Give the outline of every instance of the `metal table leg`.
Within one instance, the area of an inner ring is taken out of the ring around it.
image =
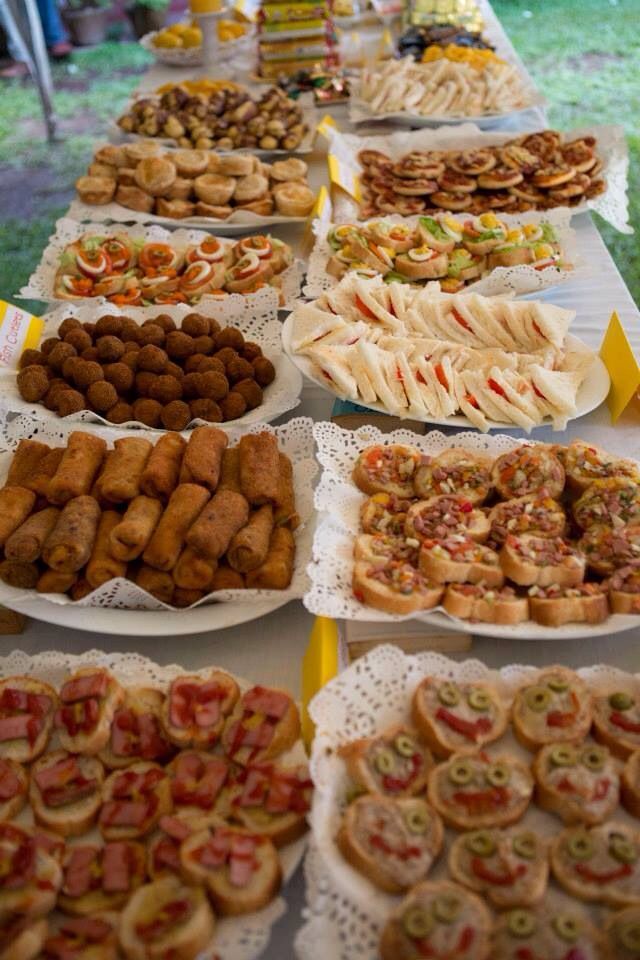
[[[18,15],[11,0],[0,0],[0,13],[11,44],[17,49],[20,60],[26,63],[30,73],[37,86],[49,142],[55,139],[56,125],[52,96],[53,90],[50,66],[37,6],[35,0],[20,0],[26,14],[26,20]]]

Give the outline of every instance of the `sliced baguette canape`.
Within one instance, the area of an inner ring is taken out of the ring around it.
[[[104,769],[98,758],[72,755],[63,749],[42,755],[32,766],[29,797],[34,817],[38,824],[64,837],[77,836],[87,832],[94,823],[102,802],[102,787],[104,779]]]
[[[0,822],[0,862],[4,867],[0,892],[0,918],[9,915],[23,915],[32,919],[45,916],[54,909],[56,898],[62,882],[62,873],[59,862],[37,842],[35,834],[13,821]]]
[[[393,797],[403,797],[422,793],[426,786],[428,773],[433,765],[433,759],[429,750],[420,740],[414,728],[400,724],[371,737],[349,742],[339,749],[340,755],[344,761],[350,778],[361,791]]]
[[[423,457],[418,449],[411,446],[396,444],[376,444],[361,451],[354,467],[352,475],[353,482],[364,493],[370,496],[379,493],[389,493],[401,498],[414,497],[413,477],[415,472]]]
[[[586,488],[577,501],[573,502],[572,511],[576,522],[581,528],[586,529],[595,524],[602,524],[619,526],[623,524],[632,524],[640,522],[640,477],[638,481],[628,478],[615,476],[595,481]]]
[[[523,958],[543,958],[547,960],[620,960],[619,956],[611,957],[606,953],[603,937],[587,915],[575,904],[567,904],[565,899],[558,897],[557,893],[549,893],[543,901],[532,906],[525,904],[499,915],[494,926],[492,960],[519,960]]]
[[[620,786],[621,801],[626,810],[636,818],[640,818],[640,750],[636,750],[628,758],[624,766],[621,777]]]
[[[60,705],[54,717],[60,745],[71,753],[80,753],[90,755],[98,754],[109,741],[114,713],[124,700],[124,691],[114,676],[106,668],[86,667],[80,669],[64,682],[59,693]]]
[[[586,558],[586,562],[589,568],[602,576],[611,576],[618,569],[636,565],[640,559],[640,524],[635,524],[613,529],[606,525],[594,525],[588,528],[578,542],[578,548]]]
[[[0,918],[0,960],[36,960],[44,955],[41,952],[48,934],[49,926],[46,918],[38,919],[9,914]]]
[[[217,809],[221,793],[229,777],[231,764],[224,757],[196,750],[186,750],[179,753],[166,768],[171,781],[170,785],[172,802],[176,810],[189,810],[194,814],[210,813]]]
[[[108,769],[117,769],[126,767],[138,761],[164,762],[169,759],[174,751],[174,747],[165,737],[161,725],[161,713],[165,698],[162,692],[154,688],[132,687],[126,689],[124,702],[115,712],[111,727],[110,738],[104,749],[100,751],[99,758]]]
[[[623,909],[608,917],[603,925],[608,949],[607,960],[637,960],[640,950],[640,905],[634,905]]]
[[[510,625],[521,623],[529,620],[529,603],[527,597],[518,596],[513,587],[505,586],[490,589],[484,584],[452,583],[447,586],[442,603],[445,610],[452,616],[465,620]]]
[[[442,597],[443,586],[424,576],[412,565],[401,560],[377,560],[372,563],[361,561],[355,562],[352,578],[353,595],[363,604],[395,615],[406,615],[436,607]]]
[[[508,535],[536,534],[545,537],[561,537],[565,534],[567,523],[564,511],[559,503],[551,497],[533,493],[498,503],[489,511],[490,535],[492,541],[501,544],[505,541]]]
[[[428,798],[448,826],[460,830],[507,826],[520,820],[528,808],[533,793],[534,783],[530,770],[525,764],[514,756],[488,757],[482,750],[475,754],[455,753],[447,761],[436,766],[429,775],[428,788]]]
[[[102,787],[102,804],[99,815],[98,824],[102,836],[107,840],[135,840],[148,834],[156,825],[161,817],[172,810],[171,781],[168,771],[158,764],[143,762],[138,762],[123,770],[114,771],[106,779]]]
[[[252,832],[269,838],[277,848],[293,842],[306,833],[307,829],[306,817],[311,805],[313,786],[307,765],[289,766],[267,763],[243,768],[236,773],[232,782],[225,794],[225,817],[239,824]]]
[[[568,485],[576,492],[581,493],[595,481],[613,477],[629,478],[640,484],[640,469],[637,463],[611,454],[591,444],[575,438],[567,447],[557,449],[557,454],[562,461],[565,468]]]
[[[600,694],[595,697],[593,707],[593,735],[597,741],[607,746],[614,755],[623,760],[627,759],[631,754],[640,749],[640,697],[630,684],[623,689],[615,689],[606,694]]]
[[[447,757],[456,752],[467,751],[474,752],[480,747],[499,739],[504,733],[508,724],[508,713],[495,686],[481,681],[455,682],[427,675],[416,688],[411,701],[412,721],[421,736],[436,756]]]
[[[471,500],[460,494],[448,494],[428,498],[415,503],[408,509],[405,524],[405,536],[420,540],[446,537],[454,533],[464,534],[481,543],[487,540],[490,530],[490,521],[482,510],[473,507]]]
[[[157,828],[147,845],[147,862],[146,867],[149,878],[154,880],[167,875],[181,876],[180,849],[181,843],[194,833],[207,829],[212,824],[220,823],[218,816],[201,812],[195,812],[191,807],[168,814],[160,818]]]
[[[119,920],[118,913],[100,913],[92,916],[65,918],[56,924],[56,929],[51,931],[44,945],[43,956],[48,960],[118,960],[119,956],[117,932]]]
[[[101,912],[119,909],[127,903],[134,890],[144,882],[146,867],[145,847],[140,843],[128,841],[112,841],[103,845],[88,843],[68,844],[62,861],[63,877],[57,905],[64,913],[76,916],[89,916]]]
[[[562,666],[553,666],[540,671],[536,679],[524,685],[517,691],[513,702],[511,719],[514,732],[519,742],[529,750],[535,751],[549,743],[583,740],[590,730],[593,713],[593,697],[585,682],[574,672]]]
[[[29,783],[29,774],[26,768],[12,759],[4,759],[0,758],[0,821],[8,821],[17,815],[24,806],[27,799]]]
[[[448,863],[450,874],[455,881],[483,896],[496,908],[501,909],[535,903],[543,898],[547,889],[549,868],[547,842],[535,833],[520,825],[503,830],[498,828],[478,830],[462,834],[455,838],[449,850]]]
[[[22,763],[29,763],[43,753],[51,735],[58,698],[55,689],[48,684],[29,676],[16,676],[0,680],[0,757]]]
[[[406,516],[408,510],[412,503],[412,499],[401,499],[392,494],[384,493],[377,493],[370,497],[362,503],[360,510],[360,522],[363,532],[372,534],[379,533],[398,536],[404,535]]]
[[[536,801],[540,807],[555,814],[567,824],[579,823],[592,824],[601,823],[614,813],[619,803],[620,791],[620,775],[617,762],[605,746],[586,742],[581,746],[562,742],[547,745],[541,749],[534,759],[532,769],[536,784]]]
[[[561,587],[556,584],[546,587],[534,585],[529,588],[528,594],[531,619],[543,625],[554,627],[569,623],[578,623],[597,624],[606,620],[609,614],[609,606],[607,594],[601,585],[589,582],[570,587]]]
[[[294,746],[300,734],[300,716],[297,706],[288,692],[274,688],[255,686],[243,693],[234,710],[227,720],[221,742],[222,750],[230,760],[244,766],[273,760]]]
[[[545,538],[533,535],[514,536],[509,534],[500,552],[500,560],[505,576],[517,584],[524,586],[537,585],[541,587],[556,585],[563,587],[573,587],[583,582],[585,573],[585,560],[582,554],[562,538]]]
[[[482,504],[490,495],[493,485],[491,477],[492,459],[482,454],[476,454],[463,449],[453,448],[444,451],[417,469],[414,481],[415,491],[418,496],[425,499],[439,495],[462,495],[475,506]]]
[[[239,689],[234,679],[226,672],[217,670],[211,672],[208,676],[194,675],[181,675],[172,681],[161,711],[162,725],[167,738],[179,748],[195,747],[205,749],[212,748],[219,740],[227,717],[239,698]]]
[[[408,279],[414,281],[435,279],[447,276],[448,262],[448,257],[446,253],[440,253],[427,246],[423,246],[410,249],[405,253],[400,254],[396,257],[394,269]]]
[[[489,587],[500,587],[504,582],[505,576],[500,566],[500,559],[497,553],[488,547],[477,543],[465,534],[454,534],[442,539],[428,539],[423,541],[419,557],[419,568],[424,577],[437,583],[461,582],[484,583]]]
[[[628,614],[640,614],[640,562],[619,568],[612,574],[607,582],[610,606],[613,613]]]
[[[640,904],[640,835],[636,827],[620,821],[610,822],[589,827],[580,825],[567,828],[553,839],[550,850],[551,869],[556,880],[564,890],[576,898],[613,907],[621,907],[633,904]]]
[[[356,561],[363,561],[369,563],[375,563],[381,560],[398,560],[417,567],[419,548],[419,540],[410,537],[387,535],[383,533],[376,534],[362,534],[356,537],[354,544],[354,557]]]
[[[174,960],[193,960],[212,944],[215,927],[215,917],[202,887],[187,885],[177,877],[167,876],[140,887],[132,894],[121,915],[119,933],[120,945],[127,960],[162,960],[169,956]]]
[[[523,444],[497,458],[493,465],[492,472],[493,483],[500,497],[506,500],[533,494],[540,494],[543,490],[549,497],[556,498],[562,493],[565,482],[565,474],[564,467],[552,448],[543,444]]]

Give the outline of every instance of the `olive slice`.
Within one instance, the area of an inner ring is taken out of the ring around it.
[[[581,763],[590,770],[595,771],[601,770],[605,765],[607,757],[607,750],[603,747],[596,745],[592,745],[583,750],[580,757]]]
[[[609,852],[612,857],[619,862],[625,864],[630,864],[635,862],[638,858],[638,851],[636,845],[624,836],[615,833],[610,839],[609,844]]]
[[[513,838],[512,846],[514,853],[518,856],[524,859],[531,860],[535,859],[537,851],[537,839],[533,833],[523,833]]]
[[[568,838],[567,847],[568,853],[573,859],[581,861],[590,859],[594,853],[594,845],[590,837],[585,832],[580,832]]]
[[[493,763],[487,771],[486,776],[487,781],[494,787],[501,787],[506,785],[511,779],[511,773],[506,764],[500,763]]]
[[[547,681],[547,685],[551,690],[555,692],[560,693],[564,692],[569,689],[569,683],[564,677],[556,676],[558,677],[553,677]]]
[[[534,712],[543,712],[549,704],[551,696],[548,690],[542,686],[533,686],[526,691],[525,696],[526,705]]]
[[[469,784],[473,778],[474,770],[469,760],[461,759],[452,763],[448,771],[449,780],[454,784],[459,786]]]
[[[580,934],[580,926],[579,922],[575,917],[565,914],[560,914],[552,917],[551,924],[553,929],[558,937],[564,941],[569,942],[575,942],[578,938]]]
[[[625,711],[629,709],[633,706],[635,701],[629,694],[620,691],[614,693],[609,696],[609,703],[612,708],[617,711]]]
[[[464,841],[466,849],[473,854],[482,857],[490,857],[496,852],[496,844],[489,831],[477,831],[468,835]]]
[[[435,925],[435,919],[431,913],[419,906],[414,906],[406,910],[402,918],[402,926],[407,935],[416,939],[423,939],[429,935]]]
[[[557,767],[574,766],[577,761],[577,752],[571,745],[560,744],[555,746],[550,750],[549,759],[552,765]]]
[[[374,760],[375,769],[380,773],[384,775],[391,773],[395,765],[395,761],[392,752],[386,748],[381,748],[376,754]]]
[[[535,932],[537,925],[534,915],[523,909],[515,909],[508,914],[507,921],[508,930],[511,935],[518,938],[528,938]]]
[[[405,758],[410,758],[416,753],[416,746],[414,741],[408,734],[398,734],[394,741],[394,748],[399,755]]]
[[[462,904],[459,898],[452,894],[445,894],[437,897],[434,902],[434,913],[437,920],[443,923],[452,923],[459,914],[462,908]]]
[[[468,695],[468,704],[474,711],[485,712],[489,710],[492,704],[491,696],[483,689],[473,688]]]
[[[438,690],[438,700],[445,706],[454,706],[458,704],[460,700],[460,693],[455,684],[446,682],[441,685]]]
[[[429,815],[425,805],[421,804],[416,804],[416,806],[406,811],[404,819],[407,827],[410,832],[414,834],[425,834],[429,823]]]
[[[629,921],[621,926],[618,931],[618,938],[623,947],[633,952],[640,952],[640,922],[636,921]]]

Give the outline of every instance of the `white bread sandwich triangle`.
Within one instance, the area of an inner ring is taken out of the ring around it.
[[[333,390],[341,397],[357,401],[358,397],[358,390],[356,381],[351,372],[350,366],[347,358],[353,348],[342,346],[325,346],[319,345],[308,351],[309,356],[317,367],[319,379],[325,379],[329,381]]]
[[[293,332],[291,340],[292,349],[297,352],[314,345],[336,330],[342,329],[347,330],[349,329],[343,318],[332,313],[318,308],[314,303],[304,303],[298,305],[294,311],[292,319],[293,323]]]

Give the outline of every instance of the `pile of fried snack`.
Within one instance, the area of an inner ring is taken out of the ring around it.
[[[367,497],[360,506],[361,533],[354,542],[353,594],[362,603],[393,614],[409,615],[441,605],[452,617],[513,626],[531,619],[550,628],[570,623],[599,624],[612,613],[640,613],[640,466],[575,439],[567,446],[539,444],[517,446],[496,458],[454,447],[432,457],[409,445],[379,444],[363,449],[354,467],[353,482]]]
[[[45,339],[38,349],[25,350],[21,357],[16,385],[24,401],[39,403],[63,417],[90,409],[112,423],[139,422],[149,427],[182,430],[194,419],[218,422],[234,420],[263,403],[263,390],[275,379],[275,369],[258,344],[245,340],[241,331],[234,327],[221,327],[216,320],[196,313],[185,315],[179,329],[171,317],[162,314],[149,318],[141,325],[125,316],[103,315],[94,322],[81,323],[75,318],[67,318],[59,325],[58,336]]]
[[[414,689],[406,711],[407,721],[339,747],[350,782],[336,842],[344,858],[376,888],[403,898],[385,917],[370,916],[371,925],[383,923],[379,947],[381,960],[454,957],[463,960],[637,960],[640,940],[640,797],[640,704],[635,678],[603,681],[595,692],[580,676],[562,667],[549,667],[528,678],[508,699],[491,682],[427,675]],[[597,927],[581,901],[606,908]],[[427,880],[440,858],[444,873]],[[445,826],[453,832],[444,855]],[[521,747],[503,740],[511,732]]]
[[[38,440],[21,439],[12,460],[4,488],[0,489],[0,578],[12,587],[69,595],[76,602],[115,578],[127,578],[163,603],[179,607],[191,606],[211,592],[223,589],[287,589],[293,576],[295,545],[293,531],[297,525],[292,463],[279,449],[276,436],[266,431],[244,436],[236,446],[229,446],[228,435],[214,426],[196,427],[186,442],[179,433],[164,433],[156,443],[136,435],[116,440],[111,449],[100,436],[80,431],[71,432],[64,447],[52,447]]]
[[[257,685],[241,691],[234,677],[220,670],[178,676],[167,686],[123,687],[108,669],[92,665],[67,676],[59,689],[31,675],[0,679],[0,949],[5,960],[108,960],[159,957],[192,960],[213,946],[217,917],[246,915],[262,909],[277,895],[284,876],[278,849],[303,836],[313,788],[306,768],[288,755],[299,739],[300,723],[297,707],[287,692]]]
[[[315,197],[307,183],[307,165],[302,159],[292,157],[269,164],[250,154],[222,155],[204,150],[187,150],[163,151],[158,143],[145,140],[131,144],[119,145],[106,144],[97,149],[87,174],[76,181],[78,199],[88,205],[104,205],[113,202],[127,209],[172,219],[199,217],[224,220],[237,210],[264,216],[275,214],[288,217],[304,217],[311,211]]]

